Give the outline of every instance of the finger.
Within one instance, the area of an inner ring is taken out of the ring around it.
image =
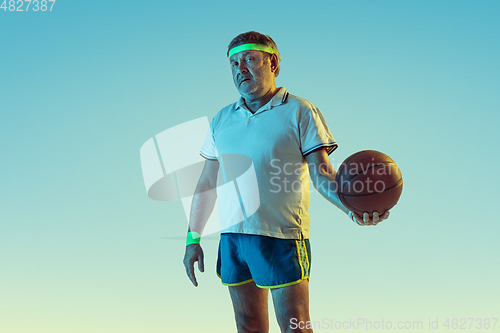
[[[363,222],[363,218],[359,215],[356,213],[354,213],[354,217],[356,221],[357,224],[360,225],[364,225]]]
[[[363,219],[364,223],[369,223],[370,221],[369,213],[367,212],[365,212],[363,216]]]
[[[200,271],[200,272],[204,272],[204,256],[202,252],[198,257],[198,267]]]
[[[382,219],[387,219],[389,217],[390,211],[388,210],[382,215]]]
[[[194,270],[194,266],[190,276],[190,279],[194,286],[197,287],[198,285],[195,275]]]
[[[380,222],[379,213],[375,211],[374,213],[373,211],[373,223],[376,224],[379,222]]]
[[[189,262],[186,266],[186,272],[189,278],[193,284],[193,285],[197,287],[198,285],[195,275],[194,270],[194,262]]]

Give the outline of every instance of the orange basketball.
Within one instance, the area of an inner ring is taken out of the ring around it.
[[[369,212],[371,216],[376,211],[381,214],[390,209],[397,203],[402,192],[403,184],[402,174],[396,163],[390,157],[383,153],[372,150],[365,150],[356,153],[347,158],[341,165],[338,170],[336,177],[338,195],[340,200],[346,208],[362,216],[364,212]]]

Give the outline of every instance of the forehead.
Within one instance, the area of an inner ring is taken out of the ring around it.
[[[232,62],[247,56],[248,55],[250,55],[254,57],[260,57],[264,55],[264,52],[256,50],[244,50],[246,51],[239,52],[235,54],[230,57],[229,61]]]

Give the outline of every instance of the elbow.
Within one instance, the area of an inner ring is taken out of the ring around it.
[[[313,179],[312,177],[312,182],[313,186],[319,193],[323,194],[324,190],[324,181],[323,177],[314,177]]]

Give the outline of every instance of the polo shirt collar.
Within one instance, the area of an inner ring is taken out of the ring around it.
[[[269,110],[273,107],[278,106],[285,103],[288,96],[288,93],[284,87],[281,87],[277,89],[279,89],[270,101],[265,105],[259,109],[256,113],[259,113],[264,111]],[[240,97],[237,103],[236,102],[236,106],[235,110],[238,110],[240,107],[246,110],[247,108],[244,101],[243,97]]]
[[[274,95],[269,104],[270,104],[271,108],[282,104],[285,103],[288,93],[284,87],[280,87],[277,93]]]

